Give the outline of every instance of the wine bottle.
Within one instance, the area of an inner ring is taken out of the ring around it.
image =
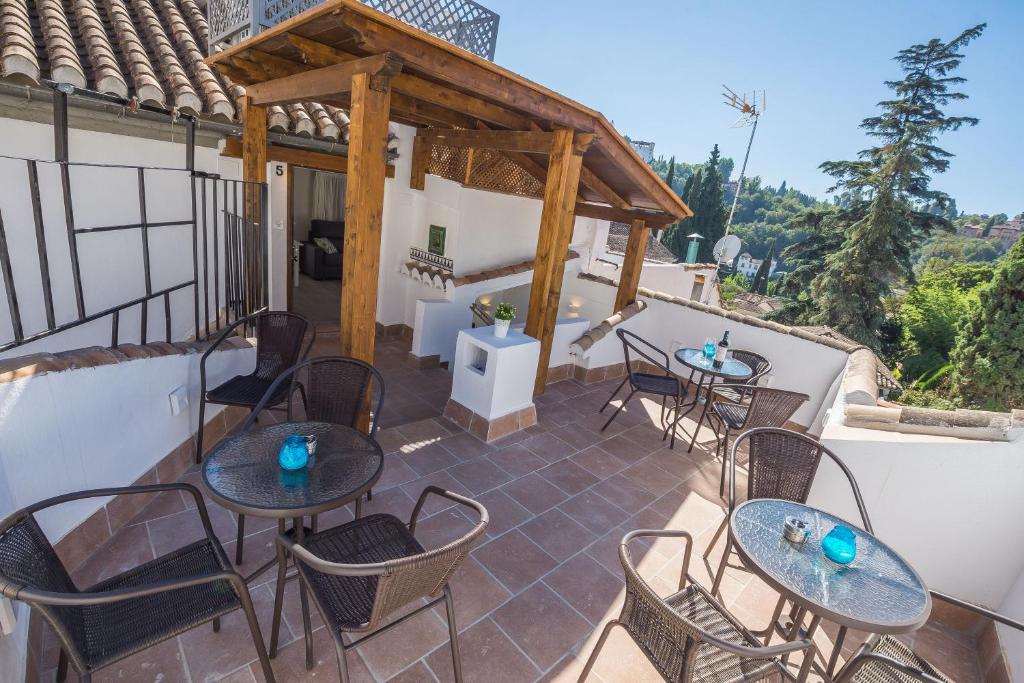
[[[725,331],[722,339],[718,343],[713,363],[713,367],[717,369],[723,366],[728,350],[729,343],[728,341],[730,333],[729,331]]]

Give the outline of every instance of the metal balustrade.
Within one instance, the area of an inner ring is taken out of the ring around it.
[[[440,269],[449,273],[453,272],[454,264],[452,259],[444,256],[437,255],[416,247],[410,247],[409,254],[410,258],[414,260]]]
[[[494,59],[500,16],[472,0],[360,0],[365,4],[487,59]],[[233,44],[320,4],[323,0],[208,0],[207,11],[210,28],[210,50],[212,54],[215,45],[223,43]]]

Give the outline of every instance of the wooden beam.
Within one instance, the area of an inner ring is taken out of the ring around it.
[[[373,363],[378,283],[381,257],[380,251],[391,91],[389,78],[356,72],[352,77],[349,144],[349,171],[346,184],[345,207],[346,226],[344,239],[340,321],[340,353]]]
[[[319,99],[330,99],[348,91],[351,85],[353,75],[359,73],[363,74],[392,76],[401,70],[401,60],[387,53],[348,62],[285,76],[248,86],[247,95],[253,103],[266,106]]]
[[[265,107],[254,105],[248,97],[243,97],[238,100],[242,122],[242,151],[243,180],[252,183],[266,183],[266,178],[268,145],[267,112]],[[259,220],[259,216],[249,215],[257,204],[254,185],[246,185],[244,194],[246,219],[254,221]]]
[[[574,131],[567,129],[557,129],[553,134],[548,172],[534,267],[534,272],[525,332],[540,341],[541,347],[535,384],[535,394],[544,393],[561,290],[565,259],[572,233],[576,199],[583,153],[577,152],[574,143]]]
[[[581,170],[581,180],[582,184],[595,192],[615,208],[627,211],[630,207],[629,203],[624,199],[594,173],[584,166]]]
[[[636,297],[644,261],[644,257],[651,230],[643,220],[637,219],[632,222],[619,283],[612,313],[616,313],[636,301]]]
[[[527,152],[548,154],[551,150],[554,137],[552,133],[532,131],[469,130],[457,129],[430,129],[418,131],[417,137],[423,136],[428,143],[460,148],[479,148],[513,152]]]
[[[473,117],[501,127],[524,130],[528,125],[527,118],[503,108],[472,96],[410,74],[400,74],[391,80],[394,93],[403,95]],[[356,55],[295,34],[289,33],[284,36],[293,46],[300,50],[304,64],[320,67],[343,63],[357,59]]]
[[[431,146],[418,136],[413,139],[413,151],[411,164],[410,189],[425,191],[425,179],[431,156]]]
[[[576,215],[591,218],[626,223],[630,223],[634,220],[641,219],[645,221],[649,227],[658,228],[677,222],[676,218],[668,214],[638,210],[623,210],[612,207],[582,202],[577,202],[575,210]]]
[[[268,161],[273,162],[286,163],[293,166],[338,173],[348,173],[348,157],[344,156],[280,146],[271,144],[268,153]],[[237,158],[242,158],[242,141],[234,138],[228,138],[221,154],[226,157]],[[395,174],[395,169],[393,165],[389,164],[386,171],[387,178],[393,178]]]

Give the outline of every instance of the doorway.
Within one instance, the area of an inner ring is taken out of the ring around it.
[[[347,176],[345,174],[291,166],[288,187],[289,223],[293,250],[289,271],[289,310],[305,317],[316,326],[318,333],[336,333],[339,327],[342,278],[342,254],[344,242],[344,201]]]

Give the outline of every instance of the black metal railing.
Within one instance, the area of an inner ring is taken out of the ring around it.
[[[132,340],[144,344],[159,337],[168,342],[206,338],[231,322],[267,306],[267,186],[184,169],[35,160],[0,156],[0,162],[8,187],[0,200],[0,273],[9,316],[8,332],[0,336],[0,353],[109,317],[109,346]],[[123,316],[138,311],[138,334],[125,334]],[[138,234],[140,247],[135,258],[124,242],[128,234]],[[134,214],[138,220],[106,223],[107,216],[121,217]],[[150,322],[154,307],[163,317],[163,326]],[[96,215],[96,223],[83,226],[82,213]],[[28,193],[16,191],[21,173]],[[90,344],[107,343],[91,332]],[[141,277],[129,276],[138,269],[141,260]],[[56,269],[53,264],[66,262],[69,267]],[[177,294],[191,289],[190,299]],[[80,182],[77,204],[74,182]],[[114,242],[111,233],[126,234]],[[48,182],[40,182],[41,169]]]
[[[500,16],[494,12],[472,0],[361,0],[365,5],[383,12],[487,59],[494,59]],[[324,0],[208,0],[207,11],[210,26],[209,47],[211,54],[218,43],[235,43],[320,4]]]
[[[414,247],[410,247],[409,254],[410,258],[414,260],[440,269],[449,273],[453,272],[454,265],[452,259],[447,257],[431,253],[425,250]]]

